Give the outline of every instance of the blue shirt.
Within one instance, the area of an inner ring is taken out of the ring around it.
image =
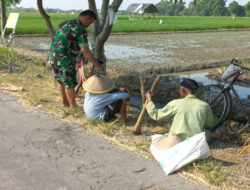
[[[83,107],[86,115],[87,115],[88,118],[100,120],[104,120],[105,110],[104,108],[114,102],[120,99],[126,99],[130,96],[128,95],[130,94],[121,92],[111,93],[98,94],[94,94],[87,92],[86,91],[84,103]]]

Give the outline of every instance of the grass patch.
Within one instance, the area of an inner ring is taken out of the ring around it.
[[[228,188],[226,189],[230,189],[229,184],[231,184],[231,179],[228,172],[224,171],[222,162],[211,157],[206,159],[195,161],[183,168],[181,174],[185,176],[186,177],[192,177],[204,184],[209,186],[213,189],[217,189],[219,186],[221,190],[222,189],[226,187]]]
[[[91,120],[86,118],[82,111],[82,107],[84,99],[84,94],[82,90],[77,98],[77,104],[81,107],[72,109],[70,108],[62,108],[57,89],[52,75],[43,65],[42,59],[34,58],[36,59],[24,57],[16,53],[9,49],[2,47],[0,50],[0,87],[8,86],[9,84],[25,88],[25,91],[11,92],[12,95],[18,96],[21,101],[26,107],[31,109],[35,108],[39,108],[66,121],[77,123],[83,128],[107,139],[125,148],[147,157],[152,158],[149,148],[151,141],[151,136],[135,136],[132,134],[133,124],[136,122],[139,113],[133,112],[129,106],[127,115],[128,119],[132,121],[132,125],[126,125],[120,124],[120,118],[112,122],[106,122]],[[198,161],[185,167],[182,171],[188,174],[192,174],[194,179],[198,176],[208,184],[221,187],[231,185],[228,181],[228,174],[223,169],[223,164],[213,159],[207,159],[202,161]],[[158,122],[152,121],[146,114],[143,124],[143,130],[149,130],[159,126],[168,129],[170,125],[163,121]],[[8,73],[8,69],[2,65],[8,65],[9,61],[11,65],[19,66],[20,70],[12,73]],[[41,77],[36,77],[38,72]]]
[[[217,186],[220,184],[224,183],[228,183],[227,178],[229,175],[228,173],[223,171],[222,166],[222,162],[214,160],[214,159],[211,158],[207,160],[203,160],[196,162],[198,163],[193,163],[195,169],[200,170],[206,177],[208,181],[212,184]]]
[[[157,16],[153,18],[142,20],[129,20],[127,15],[118,15],[118,22],[114,26],[112,31],[113,33],[122,32],[143,32],[180,31],[206,30],[229,29],[250,28],[250,17],[237,17],[233,21],[231,17],[198,17],[190,16],[186,17],[176,16]],[[20,13],[20,17],[17,25],[16,34],[48,34],[48,31],[45,22],[39,13]],[[73,14],[50,14],[52,25],[55,30],[60,22],[76,18],[79,15]],[[163,21],[162,24],[159,24],[160,19]]]

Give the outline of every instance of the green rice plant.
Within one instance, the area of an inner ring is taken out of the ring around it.
[[[18,22],[17,25],[16,33],[19,34],[48,34],[48,30],[45,22],[41,15],[37,13],[20,13],[20,17]],[[56,29],[58,25],[59,24],[64,21],[67,20],[69,20],[77,17],[77,15],[63,14],[49,14],[51,17],[51,21],[54,29]]]
[[[158,16],[154,18],[143,20],[129,20],[124,16],[119,16],[118,23],[114,25],[113,32],[143,32],[166,31],[174,31],[205,30],[210,30],[219,29],[226,28],[224,29],[239,28],[246,28],[250,27],[249,22],[249,18],[244,17],[242,18],[238,18],[234,20],[230,17],[195,17],[165,16]],[[160,19],[162,20],[162,24],[159,24]]]
[[[156,16],[154,17],[145,15],[145,19],[143,20],[139,19],[139,16],[133,16],[133,18],[137,18],[137,20],[129,20],[129,15],[118,15],[118,22],[114,26],[112,31],[113,33],[122,32],[153,32],[176,31],[182,31],[205,30],[230,29],[245,28],[250,28],[250,17],[236,17],[234,20],[230,17],[213,17],[185,16]],[[43,18],[39,13],[20,13],[20,17],[17,25],[16,34],[48,34],[47,26]],[[49,14],[54,29],[57,29],[58,24],[66,20],[77,18],[78,15],[74,14]],[[158,24],[160,20],[162,20],[162,24]]]

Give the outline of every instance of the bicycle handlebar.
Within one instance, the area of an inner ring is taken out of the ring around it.
[[[233,59],[231,60],[231,64],[232,64],[241,68],[242,69],[250,71],[250,68],[245,67],[240,65],[241,61],[240,63],[237,59]]]

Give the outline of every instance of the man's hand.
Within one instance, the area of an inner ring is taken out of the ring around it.
[[[95,68],[101,73],[105,73],[105,71],[104,67],[99,64],[94,66],[96,67]]]
[[[129,90],[125,88],[119,88],[120,93],[121,92],[125,92],[129,94],[130,94]],[[130,97],[125,100],[130,101]]]
[[[125,88],[119,88],[119,91],[129,93],[129,90]]]
[[[151,102],[152,100],[152,98],[154,94],[150,91],[148,91],[145,95],[147,102]]]
[[[99,72],[104,72],[105,74],[105,71],[104,67],[99,64],[99,63],[96,59],[91,52],[88,47],[82,47],[81,50],[86,58],[91,62],[92,62],[92,63]]]

